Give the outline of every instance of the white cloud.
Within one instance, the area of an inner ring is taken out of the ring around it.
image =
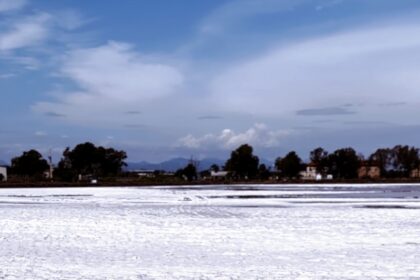
[[[330,1],[325,1],[315,7],[316,11],[322,11],[326,9],[331,8],[335,6],[343,3],[343,0],[334,0]]]
[[[22,20],[15,22],[8,31],[0,33],[0,51],[9,51],[21,48],[33,46],[38,44],[44,41],[48,37],[49,33],[49,28],[48,24],[51,18],[50,14],[42,13],[34,16],[28,17]]]
[[[92,20],[85,19],[81,13],[75,10],[64,10],[64,11],[56,13],[55,15],[55,19],[56,25],[64,29],[69,30],[75,30],[92,21]]]
[[[246,131],[237,133],[231,129],[224,129],[218,134],[209,134],[199,137],[195,137],[190,134],[178,140],[179,145],[183,147],[195,149],[204,148],[218,148],[231,149],[241,145],[242,144],[250,144],[259,147],[269,148],[270,147],[275,147],[281,144],[281,140],[291,133],[284,130],[270,130],[265,124],[257,123]]]
[[[8,79],[12,78],[16,76],[16,74],[12,73],[2,73],[4,74],[0,74],[0,79]]]
[[[19,65],[22,65],[25,69],[30,70],[34,70],[38,69],[41,63],[40,62],[37,58],[28,56],[4,55],[6,56],[2,56],[1,58],[5,60],[8,60]]]
[[[36,136],[41,137],[47,136],[47,133],[43,131],[37,131],[33,134]]]
[[[26,0],[0,0],[0,12],[4,12],[21,9],[22,8],[26,5],[28,1]]]
[[[234,0],[220,7],[204,19],[200,26],[199,31],[204,34],[212,34],[224,32],[246,19],[266,14],[272,14],[284,11],[290,10],[302,3],[307,2],[307,0],[284,0],[280,1],[276,0]]]
[[[183,80],[182,74],[175,68],[158,62],[148,62],[147,58],[141,56],[134,51],[130,45],[122,43],[111,42],[106,45],[95,48],[71,51],[66,58],[61,70],[62,75],[72,80],[82,89],[88,94],[93,94],[120,100],[141,100],[158,97],[172,93],[174,89],[182,84]]]
[[[367,105],[365,111],[372,110],[368,105],[377,101],[386,102],[400,101],[411,102],[418,102],[418,88],[420,88],[420,71],[415,61],[420,57],[420,28],[418,24],[404,23],[399,25],[376,27],[345,32],[311,39],[302,42],[277,47],[259,56],[234,64],[215,78],[210,86],[213,98],[223,110],[255,114],[259,116],[292,116],[300,109],[333,107],[348,103],[363,103]],[[396,118],[387,114],[386,118]],[[374,114],[381,112],[369,112]]]
[[[129,44],[111,42],[105,45],[94,48],[72,50],[65,56],[59,74],[73,82],[81,90],[72,92],[63,92],[56,94],[58,99],[56,102],[41,102],[35,105],[35,110],[45,112],[58,110],[71,119],[83,121],[86,117],[90,120],[94,119],[102,121],[102,117],[109,116],[111,112],[121,108],[125,111],[136,108],[136,104],[146,102],[168,96],[178,91],[183,84],[184,78],[182,73],[177,68],[150,57],[140,55]]]

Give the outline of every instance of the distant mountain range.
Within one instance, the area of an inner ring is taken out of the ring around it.
[[[170,172],[174,172],[179,169],[185,167],[191,160],[187,158],[174,158],[169,160],[158,163],[151,163],[146,161],[136,162],[127,162],[126,170],[130,171],[139,170],[164,170]],[[207,158],[198,161],[198,171],[208,170],[211,166],[211,165],[215,164],[221,167],[225,164],[226,160],[224,160],[213,158]],[[260,163],[264,163],[268,167],[273,165],[272,162],[264,159],[260,159]]]

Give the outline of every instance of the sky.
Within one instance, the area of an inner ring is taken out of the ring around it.
[[[63,0],[0,0],[0,144],[0,160],[7,161],[28,149],[37,149],[46,156],[51,152],[55,161],[59,160],[64,148],[88,141],[100,145],[126,150],[129,161],[161,161],[175,157],[226,158],[232,150],[245,143],[251,144],[259,156],[270,160],[294,150],[307,160],[309,151],[320,146],[330,150],[350,146],[367,155],[380,147],[389,147],[397,144],[420,145],[420,2],[416,0],[173,0],[93,0],[85,1]]]

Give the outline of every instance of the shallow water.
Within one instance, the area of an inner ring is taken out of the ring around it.
[[[218,186],[127,188],[0,189],[0,279],[315,279],[412,279],[420,276],[420,185],[250,185],[244,186]]]

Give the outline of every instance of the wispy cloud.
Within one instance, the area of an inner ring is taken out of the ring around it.
[[[0,51],[8,51],[25,47],[37,45],[43,41],[48,37],[49,31],[48,23],[51,19],[50,15],[46,13],[41,13],[36,15],[25,18],[16,22],[11,26],[9,30],[1,34],[0,35]]]
[[[356,113],[345,108],[339,107],[329,107],[327,108],[315,108],[299,110],[295,113],[298,115],[305,116],[322,116],[341,115],[351,115]]]
[[[230,112],[252,113],[259,116],[289,116],[300,110],[299,114],[312,115],[327,114],[347,114],[352,111],[333,107],[341,103],[358,104],[362,103],[366,105],[358,111],[376,110],[375,100],[380,100],[384,103],[401,102],[415,102],[418,98],[418,91],[420,80],[416,78],[420,73],[412,58],[420,56],[420,39],[417,35],[420,31],[419,24],[403,22],[395,25],[379,25],[310,38],[302,41],[274,47],[258,56],[234,63],[214,79],[210,86],[214,102],[218,102],[220,108]],[[327,109],[322,111],[300,111],[304,107]],[[383,115],[386,118],[395,118],[396,116]],[[379,110],[370,112],[381,114]]]
[[[200,137],[196,137],[190,134],[178,140],[179,146],[195,149],[204,148],[202,147],[206,146],[230,149],[243,144],[251,144],[257,147],[273,147],[278,146],[283,138],[284,138],[291,133],[289,131],[279,130],[271,130],[264,124],[255,124],[254,126],[243,132],[237,133],[231,129],[224,129],[218,134],[207,134]]]
[[[236,26],[244,20],[254,17],[269,14],[274,14],[283,11],[291,10],[302,3],[307,2],[307,0],[285,0],[281,1],[273,0],[234,0],[236,1],[231,1],[217,9],[203,20],[200,26],[200,32],[204,34],[213,34],[227,31],[233,27]]]
[[[125,114],[130,115],[140,115],[143,113],[140,111],[136,111],[132,110],[134,111],[126,111]]]
[[[331,8],[335,6],[343,3],[345,1],[343,0],[332,0],[328,1],[324,1],[322,2],[314,8],[318,11],[322,11],[326,9]]]
[[[5,74],[0,74],[0,79],[8,79],[12,78],[16,76],[16,74],[12,73],[3,73]]]
[[[408,104],[407,102],[400,102],[397,101],[393,102],[383,103],[379,104],[379,106],[386,107],[397,107],[404,106]]]
[[[41,63],[36,57],[14,55],[9,53],[2,56],[1,57],[2,60],[13,62],[11,63],[19,65],[23,67],[27,70],[35,70],[39,68]]]
[[[42,137],[47,136],[47,133],[44,131],[37,131],[33,134],[38,137]]]
[[[29,2],[26,0],[0,0],[0,13],[9,11],[18,10],[24,7]]]
[[[45,115],[49,117],[58,118],[62,118],[67,116],[65,114],[61,114],[56,112],[46,112]]]
[[[56,25],[66,30],[75,30],[93,21],[95,19],[88,18],[90,19],[85,18],[82,13],[76,10],[71,9],[67,9],[67,10],[60,11],[55,13],[55,21]]]
[[[200,116],[196,118],[199,120],[219,120],[224,118],[222,116],[212,115],[203,115],[205,116]]]
[[[100,119],[116,109],[123,108],[132,115],[141,113],[136,110],[130,110],[130,107],[137,107],[136,103],[143,103],[173,94],[183,85],[184,79],[182,72],[175,67],[146,56],[142,55],[135,51],[131,45],[113,42],[94,48],[72,50],[63,57],[63,63],[59,72],[62,77],[69,79],[81,90],[73,92],[66,92],[59,94],[57,102],[41,102],[35,105],[36,111],[48,112],[58,108],[67,115],[69,119],[75,119],[82,120],[86,118],[92,119],[92,112],[95,112],[94,119]]]

